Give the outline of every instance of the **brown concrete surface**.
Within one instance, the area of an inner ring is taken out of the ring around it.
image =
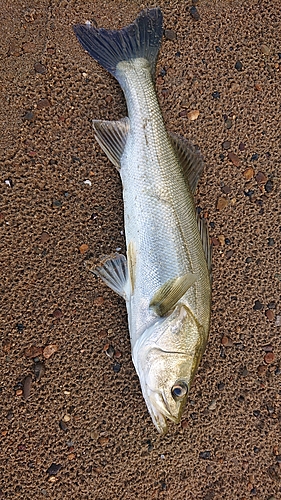
[[[213,242],[213,298],[211,336],[180,425],[170,425],[168,435],[160,437],[152,425],[131,360],[124,301],[85,271],[84,262],[91,254],[97,257],[119,248],[124,252],[122,192],[118,174],[93,139],[92,118],[116,119],[126,114],[125,102],[118,83],[83,52],[72,31],[72,24],[89,20],[101,27],[120,28],[132,21],[143,7],[157,5],[140,1],[56,0],[1,0],[1,104],[0,108],[1,130],[1,243],[0,450],[0,499],[108,500],[155,499],[204,500],[281,499],[281,407],[280,214],[280,125],[281,7],[280,0],[198,1],[199,21],[193,20],[189,12],[191,1],[171,0],[157,2],[163,10],[165,27],[177,33],[173,41],[164,37],[157,67],[157,92],[167,127],[199,144],[207,165],[197,193],[197,204],[208,221]],[[36,373],[44,360],[40,381],[35,381],[34,359],[37,355]],[[52,344],[56,351],[47,359],[42,349]],[[187,113],[199,109],[199,119],[190,122]],[[106,356],[107,343],[116,350],[113,358]],[[32,352],[26,350],[32,346],[40,348]]]

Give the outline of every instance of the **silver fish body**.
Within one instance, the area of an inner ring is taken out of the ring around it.
[[[162,434],[166,429],[166,418],[178,423],[181,416],[190,386],[206,345],[209,330],[211,293],[210,276],[206,255],[210,251],[206,226],[197,219],[194,203],[194,196],[190,186],[194,183],[193,190],[197,182],[196,169],[199,177],[202,166],[196,155],[187,151],[185,158],[184,146],[180,145],[178,150],[166,130],[152,80],[152,62],[141,54],[123,60],[121,55],[113,73],[121,85],[125,95],[128,111],[128,119],[112,124],[94,120],[93,124],[98,142],[120,171],[123,186],[124,216],[127,251],[127,259],[118,255],[109,256],[93,271],[126,300],[133,361],[140,380],[143,395],[155,426]],[[159,9],[153,9],[142,12],[135,22],[154,19]],[[179,158],[179,149],[183,158]]]

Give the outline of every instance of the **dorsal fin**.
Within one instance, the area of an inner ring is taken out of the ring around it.
[[[130,120],[126,117],[117,121],[93,120],[93,126],[95,133],[95,137],[100,146],[110,160],[116,167],[119,171],[121,167],[120,162],[125,146],[129,129]]]
[[[196,188],[200,177],[203,171],[204,167],[203,159],[200,154],[190,142],[186,139],[177,134],[173,133],[169,133],[172,144],[174,148],[183,171],[184,176],[187,181],[192,193],[195,193]]]

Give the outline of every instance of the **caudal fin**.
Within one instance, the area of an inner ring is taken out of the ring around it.
[[[154,8],[152,9],[146,9],[141,12],[133,23],[120,30],[114,30],[98,29],[88,24],[74,26],[74,31],[83,48],[97,61],[114,76],[116,76],[116,67],[119,62],[130,60],[137,58],[144,58],[148,60],[150,64],[152,74],[154,74],[155,66],[163,32],[163,17],[160,8]]]

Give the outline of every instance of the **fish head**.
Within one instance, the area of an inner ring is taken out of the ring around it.
[[[175,423],[179,423],[183,411],[187,400],[189,390],[193,379],[205,348],[206,338],[203,327],[198,322],[191,311],[185,305],[179,304],[170,315],[164,318],[159,318],[139,338],[133,350],[133,359],[140,381],[144,398],[155,426],[162,435],[167,429],[167,418]]]

